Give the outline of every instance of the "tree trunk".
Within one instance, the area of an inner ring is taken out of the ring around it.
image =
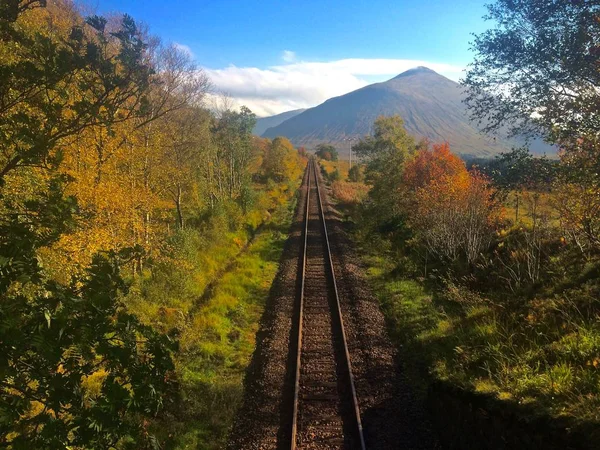
[[[179,185],[177,188],[177,193],[175,201],[177,213],[177,220],[179,228],[179,229],[183,229],[184,227],[184,220],[183,218],[181,205],[182,199],[182,193],[181,188]]]

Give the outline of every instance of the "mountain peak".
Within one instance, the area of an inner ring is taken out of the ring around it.
[[[392,79],[396,79],[414,75],[421,74],[437,74],[438,73],[424,66],[417,66],[419,67],[412,68],[400,74]]]

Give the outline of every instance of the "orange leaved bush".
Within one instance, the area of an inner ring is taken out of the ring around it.
[[[441,144],[434,144],[432,150],[426,149],[418,151],[414,158],[407,162],[404,172],[404,182],[407,187],[414,190],[425,186],[434,180],[438,180],[445,176],[451,176],[460,174],[466,172],[466,168],[462,159],[451,152],[448,142]]]
[[[405,182],[414,195],[415,206],[409,213],[411,225],[430,253],[443,260],[455,261],[462,257],[470,264],[475,262],[486,247],[490,244],[500,212],[499,205],[493,200],[494,192],[485,176],[476,172],[469,172],[464,163],[459,157],[451,153],[448,144],[434,145],[433,150],[424,149],[418,152],[414,159],[409,162],[405,168],[404,176]]]

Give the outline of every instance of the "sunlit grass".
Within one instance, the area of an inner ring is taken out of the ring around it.
[[[338,159],[338,161],[332,161],[320,160],[321,166],[330,174],[337,169],[339,171],[341,180],[346,180],[348,177],[348,172],[350,168],[349,160],[345,159]]]
[[[278,258],[286,236],[271,229],[260,233],[247,251],[236,260],[235,268],[221,278],[210,299],[195,312],[192,322],[183,332],[181,338],[181,352],[177,361],[179,370],[182,375],[182,389],[189,404],[194,426],[178,439],[178,448],[196,448],[216,449],[224,446],[229,429],[242,398],[244,373],[254,349],[255,336],[268,294],[269,289],[278,267]],[[274,256],[268,260],[263,259],[265,254]]]

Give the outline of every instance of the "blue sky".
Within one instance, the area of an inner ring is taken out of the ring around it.
[[[190,51],[199,66],[204,68],[213,81],[216,91],[226,91],[239,104],[246,103],[261,116],[316,104],[332,96],[348,92],[371,82],[385,80],[410,67],[412,63],[426,65],[455,80],[472,58],[469,48],[470,33],[483,31],[488,26],[481,17],[485,14],[485,0],[371,0],[367,1],[349,0],[265,0],[261,1],[207,0],[86,0],[99,13],[126,12],[149,25],[151,32]]]

